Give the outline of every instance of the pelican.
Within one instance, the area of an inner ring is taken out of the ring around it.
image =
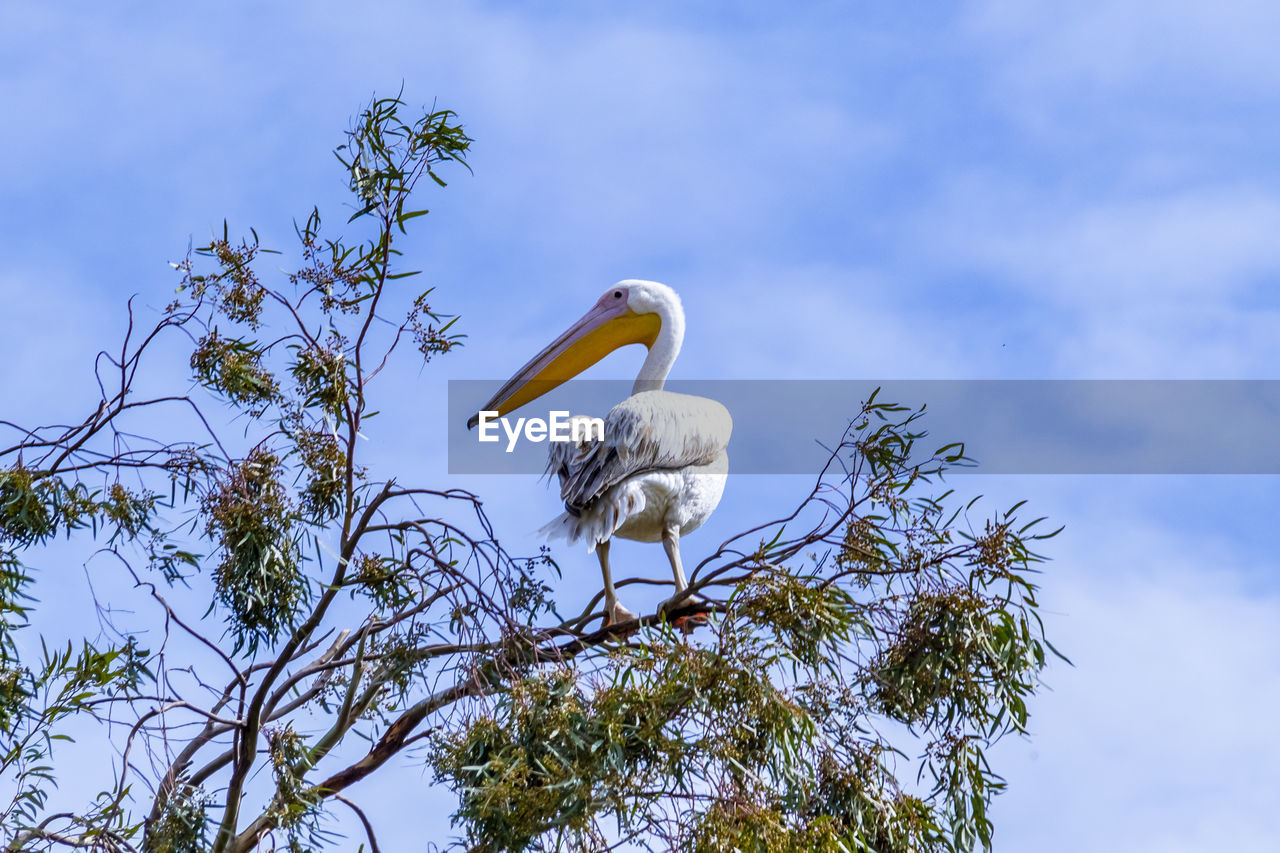
[[[677,600],[688,587],[680,556],[680,539],[703,524],[720,502],[728,472],[727,445],[733,425],[727,409],[715,400],[662,390],[683,342],[685,319],[679,296],[670,287],[653,281],[623,280],[602,295],[595,306],[507,381],[482,410],[504,416],[579,374],[619,347],[640,343],[649,349],[630,396],[612,408],[604,420],[603,439],[551,443],[547,471],[558,475],[565,511],[540,531],[550,538],[564,538],[571,544],[581,540],[597,554],[605,586],[605,626],[637,618],[618,601],[609,560],[609,544],[613,537],[645,542],[662,542],[674,577]],[[468,421],[468,429],[477,424],[478,413]]]

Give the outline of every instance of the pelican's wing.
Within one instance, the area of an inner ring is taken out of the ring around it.
[[[584,466],[600,442],[584,438],[564,442],[553,442],[549,444],[547,467],[543,476],[549,476],[554,473],[559,479],[562,490],[572,473]],[[589,422],[594,419],[587,415],[575,414],[569,418],[570,425],[578,421]],[[590,434],[583,432],[586,437]]]
[[[663,391],[646,391],[635,394],[613,408],[605,418],[604,439],[600,441],[552,443],[547,471],[557,473],[561,483],[561,494],[568,512],[576,514],[614,485],[640,473],[653,470],[686,468],[710,463],[725,450],[732,430],[732,419],[722,404],[706,398]]]

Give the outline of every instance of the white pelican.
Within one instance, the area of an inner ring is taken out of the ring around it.
[[[680,299],[670,287],[652,281],[625,280],[606,291],[591,310],[523,367],[482,408],[503,417],[582,372],[621,346],[642,342],[649,351],[634,384],[632,395],[611,409],[605,419],[603,440],[550,443],[548,471],[558,475],[566,511],[541,530],[550,537],[564,537],[572,544],[581,538],[598,555],[605,588],[605,624],[620,623],[636,617],[618,602],[609,561],[609,542],[615,536],[636,541],[664,543],[678,596],[688,587],[679,552],[679,539],[703,524],[720,502],[728,470],[727,446],[733,423],[726,408],[714,400],[662,390],[682,344],[685,322]],[[469,429],[479,421],[478,413],[468,421]]]

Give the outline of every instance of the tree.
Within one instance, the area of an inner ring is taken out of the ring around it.
[[[431,110],[408,123],[400,97],[373,99],[337,150],[357,206],[340,235],[325,234],[318,209],[298,227],[299,263],[286,282],[265,283],[257,234],[236,240],[229,230],[176,265],[179,297],[145,330],[131,305],[124,343],[94,365],[101,393],[79,425],[29,428],[3,421],[13,439],[0,453],[0,774],[11,793],[0,807],[9,850],[70,848],[158,853],[323,849],[333,841],[322,820],[330,809],[354,809],[376,851],[376,834],[356,802],[358,782],[410,750],[458,795],[455,845],[466,850],[599,849],[623,840],[656,849],[967,850],[991,844],[990,800],[1004,787],[983,753],[1002,734],[1026,731],[1027,703],[1049,652],[1033,595],[1040,521],[1017,522],[1019,506],[974,525],[975,501],[961,505],[942,483],[946,469],[966,462],[959,444],[921,454],[920,412],[869,399],[855,415],[809,495],[793,512],[735,536],[696,564],[691,589],[706,599],[711,623],[689,638],[669,627],[681,608],[602,628],[592,610],[565,618],[555,608],[551,552],[515,557],[500,546],[474,493],[412,484],[365,466],[359,438],[375,416],[379,374],[410,342],[425,363],[459,345],[453,320],[433,309],[433,292],[412,293],[397,241],[424,211],[409,204],[424,176],[443,188],[442,169],[464,167],[470,141],[450,111]],[[21,632],[38,614],[30,556],[59,535],[81,548],[114,597],[100,604],[102,624],[78,644],[34,651]],[[51,811],[48,797],[69,728],[97,720],[118,751],[100,794],[78,811]],[[196,385],[148,394],[158,350],[184,343]],[[193,607],[183,588],[209,589],[213,603]]]

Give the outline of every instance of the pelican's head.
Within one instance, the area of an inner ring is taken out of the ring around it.
[[[587,313],[509,379],[482,409],[505,415],[530,402],[584,371],[618,348],[631,344],[643,344],[652,350],[659,337],[674,340],[676,348],[683,333],[683,318],[679,298],[671,288],[660,283],[636,280],[623,280],[607,290]],[[478,413],[468,420],[468,429],[474,427],[479,419]]]

